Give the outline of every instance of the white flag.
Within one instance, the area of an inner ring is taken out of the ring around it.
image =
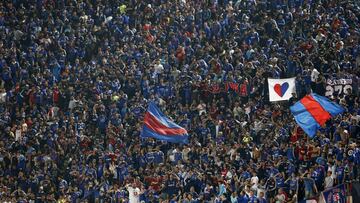
[[[295,77],[291,78],[281,79],[272,79],[268,78],[269,96],[269,100],[272,101],[277,101],[288,100],[292,97],[292,93],[294,93],[296,92],[295,87]]]

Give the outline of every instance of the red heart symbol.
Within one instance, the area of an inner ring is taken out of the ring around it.
[[[282,97],[282,93],[281,86],[280,84],[276,84],[274,87],[275,92],[281,97]]]

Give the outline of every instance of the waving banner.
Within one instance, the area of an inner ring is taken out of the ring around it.
[[[313,94],[307,95],[290,107],[290,110],[294,117],[298,125],[303,129],[306,134],[312,138],[316,135],[318,129],[326,123],[326,121],[335,116],[344,112],[344,108],[338,104],[331,101],[328,98],[312,93]]]
[[[141,133],[141,137],[149,137],[164,141],[175,143],[183,143],[188,144],[188,131],[171,120],[159,109],[155,103],[151,102],[146,113],[145,112],[143,129]]]

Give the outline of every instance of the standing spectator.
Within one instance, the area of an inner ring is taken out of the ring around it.
[[[330,171],[328,171],[327,174],[327,176],[324,181],[324,189],[327,189],[333,187],[334,185],[335,180],[334,180],[332,176],[332,172]]]
[[[304,182],[305,192],[305,198],[308,198],[306,199],[313,197],[314,195],[318,193],[316,185],[314,180],[311,177],[311,175],[308,171],[305,178],[303,178]]]
[[[278,193],[275,197],[275,202],[278,203],[285,203],[287,200],[287,195],[283,190],[281,187],[278,191]]]
[[[141,193],[142,193],[140,188],[135,185],[135,183],[131,183],[126,186],[126,187],[128,191],[129,195],[129,202],[132,203],[140,203],[140,197]]]

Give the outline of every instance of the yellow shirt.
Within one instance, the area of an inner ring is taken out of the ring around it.
[[[245,136],[243,139],[244,144],[245,143],[248,143],[252,141],[252,137],[248,136]]]
[[[121,5],[119,8],[120,13],[122,14],[126,13],[126,7],[127,9],[126,5]]]
[[[60,199],[56,202],[59,203],[67,203],[66,199],[64,198],[62,199]]]

